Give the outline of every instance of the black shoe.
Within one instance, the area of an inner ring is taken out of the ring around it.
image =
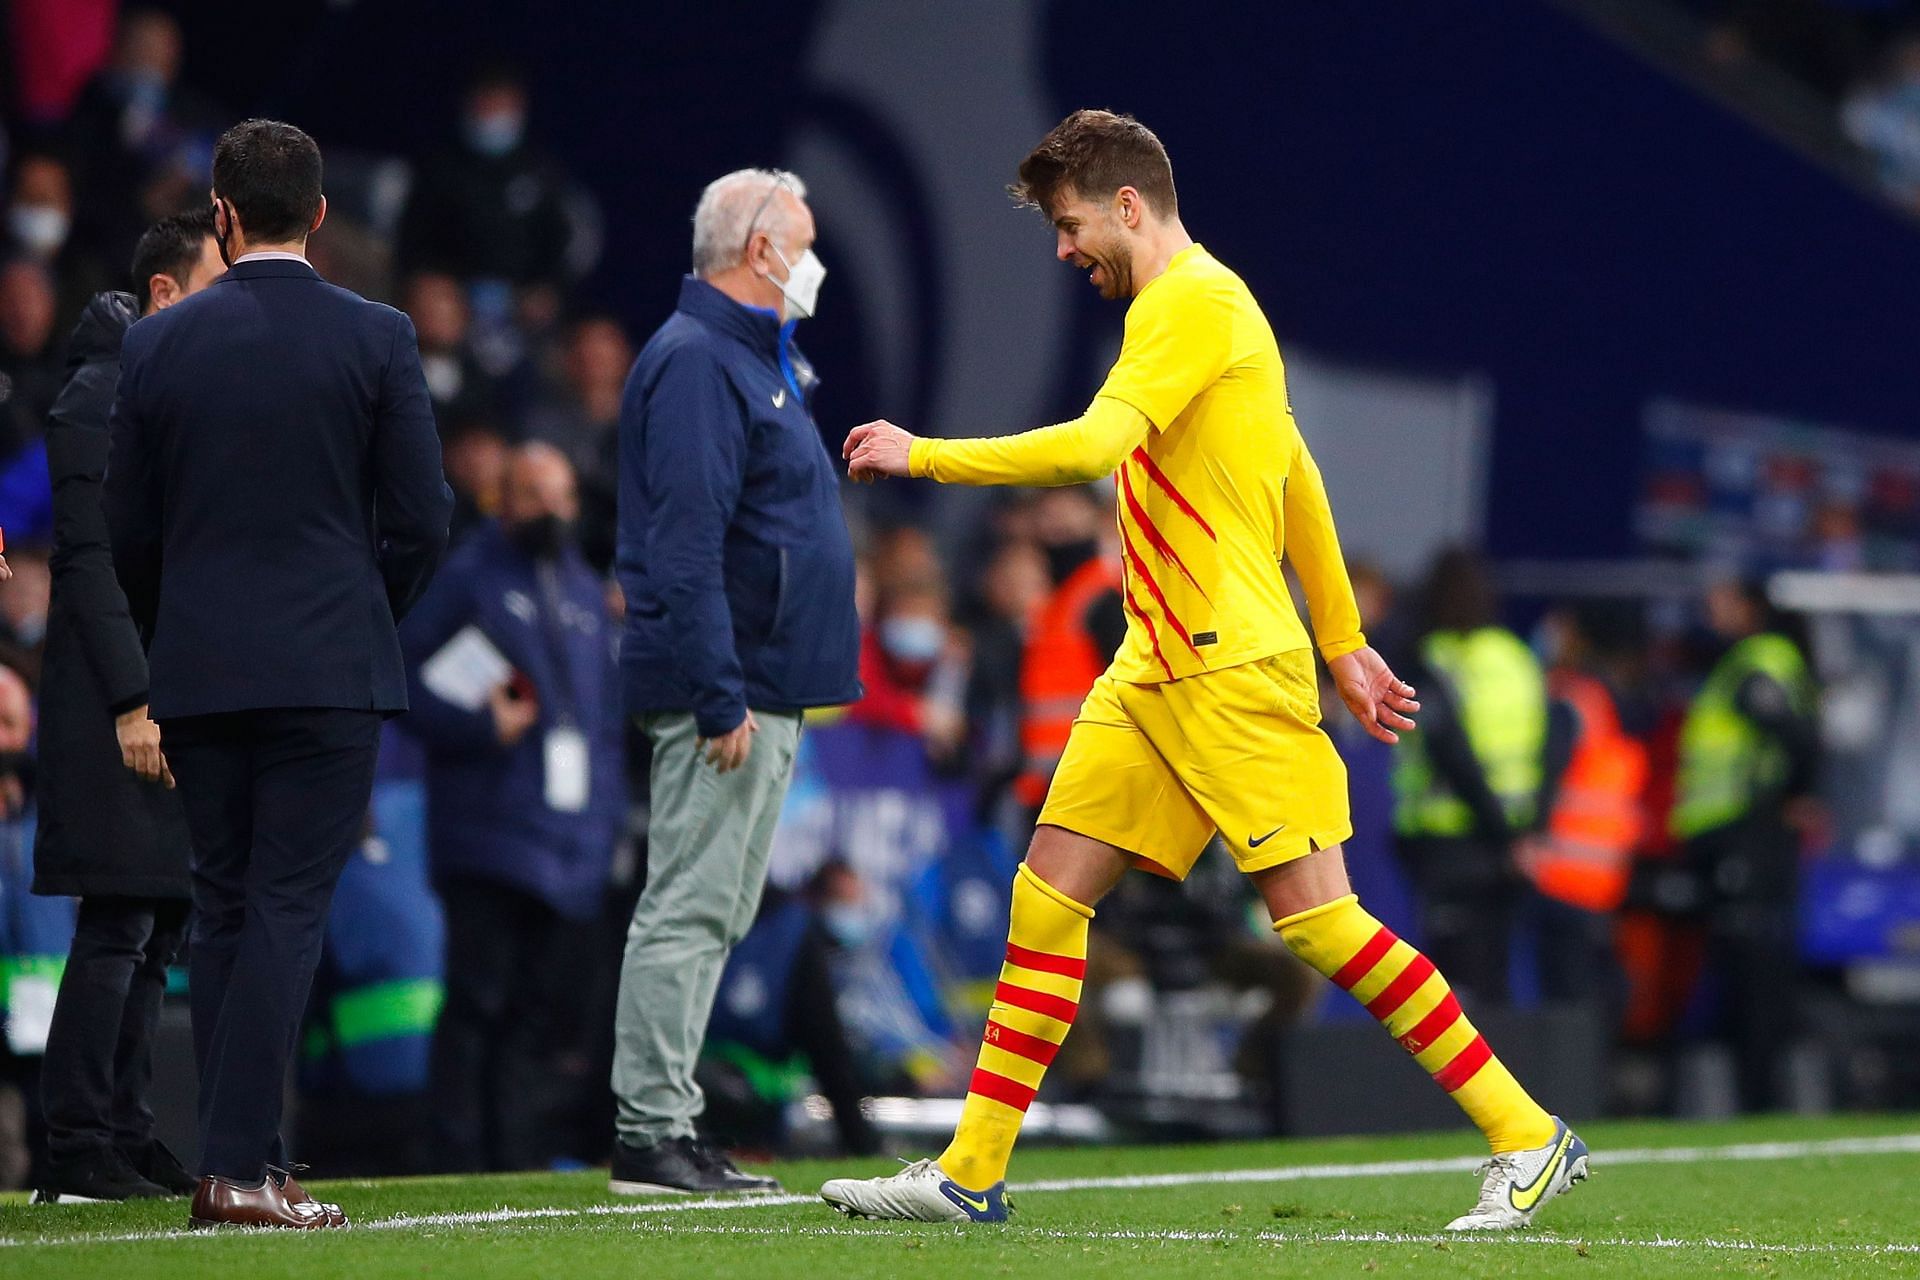
[[[623,1141],[616,1141],[610,1172],[609,1191],[620,1196],[683,1192],[716,1193],[780,1190],[778,1183],[769,1178],[755,1177],[741,1173],[721,1154],[713,1152],[692,1138],[671,1138],[649,1147],[635,1147]]]
[[[771,1176],[748,1174],[737,1168],[723,1149],[696,1138],[692,1141],[693,1156],[710,1170],[729,1180],[730,1190],[773,1193],[783,1192],[781,1184]]]
[[[187,1171],[175,1155],[163,1142],[154,1137],[137,1149],[123,1149],[123,1154],[134,1171],[147,1180],[161,1187],[171,1196],[182,1197],[191,1196],[197,1189],[199,1180]]]
[[[117,1149],[108,1148],[80,1156],[49,1160],[46,1174],[31,1200],[36,1204],[98,1203],[169,1197],[168,1189],[141,1176]]]

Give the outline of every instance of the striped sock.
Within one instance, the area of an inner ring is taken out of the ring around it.
[[[1088,923],[1095,912],[1047,884],[1023,863],[1014,882],[1007,956],[983,1036],[982,1046],[954,1138],[938,1162],[947,1175],[966,1189],[983,1190],[1002,1180],[1024,1116],[1047,1069],[1075,1019],[1086,967]]]
[[[1465,1016],[1455,995],[1431,961],[1360,907],[1356,896],[1351,895],[1276,922],[1275,927],[1291,951],[1361,1002],[1457,1102],[1487,1138],[1495,1155],[1535,1148],[1552,1140],[1553,1119],[1528,1095]]]

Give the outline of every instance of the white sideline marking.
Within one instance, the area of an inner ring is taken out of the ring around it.
[[[1611,1238],[1590,1241],[1536,1234],[1300,1233],[1149,1232],[1075,1233],[1023,1228],[1021,1232],[1079,1240],[1249,1240],[1274,1242],[1482,1243],[1588,1245],[1659,1248],[1701,1247],[1788,1252],[1859,1252],[1920,1253],[1920,1244],[1762,1246],[1745,1241]],[[1015,1185],[1014,1192],[1025,1194],[1096,1190],[1125,1190],[1204,1185],[1236,1185],[1468,1172],[1484,1164],[1484,1157],[1451,1158],[1289,1166],[1253,1169],[1046,1180]],[[459,1227],[545,1220],[671,1214],[712,1210],[738,1210],[820,1203],[816,1195],[783,1194],[658,1200],[565,1207],[517,1208],[400,1215],[353,1224],[355,1230],[394,1230],[423,1227]],[[1920,1153],[1920,1133],[1872,1137],[1685,1147],[1603,1150],[1593,1159],[1596,1170],[1620,1165],[1695,1163],[1710,1161],[1775,1161],[1828,1156],[1857,1156]],[[42,1239],[0,1236],[0,1247],[122,1243],[221,1238],[232,1232],[194,1232],[184,1229]],[[885,1233],[839,1226],[764,1228],[718,1225],[672,1229],[709,1233],[840,1234],[889,1238]]]

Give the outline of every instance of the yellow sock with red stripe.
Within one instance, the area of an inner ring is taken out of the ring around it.
[[[1536,1148],[1553,1139],[1553,1119],[1528,1095],[1465,1016],[1453,992],[1431,961],[1364,910],[1352,894],[1279,921],[1274,924],[1290,951],[1354,996],[1453,1098],[1484,1133],[1495,1155]]]
[[[1086,967],[1088,928],[1094,910],[1053,888],[1022,863],[1013,887],[1008,949],[960,1121],[948,1149],[938,1158],[942,1170],[965,1189],[984,1190],[1002,1180],[1026,1111],[1076,1014]]]

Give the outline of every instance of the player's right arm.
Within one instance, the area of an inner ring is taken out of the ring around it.
[[[1085,483],[1111,475],[1146,437],[1152,425],[1142,413],[1121,401],[1100,395],[1080,418],[1011,435],[959,440],[918,438],[887,422],[875,422],[853,429],[844,448],[852,477],[864,481],[880,475],[907,475],[966,485],[1016,485],[1050,487]]]
[[[1231,366],[1234,354],[1233,313],[1227,299],[1205,283],[1168,274],[1129,306],[1121,354],[1087,412],[1075,420],[1007,436],[944,440],[921,439],[886,421],[864,424],[851,432],[842,452],[856,481],[885,475],[925,477],[949,483],[1054,486],[1088,482],[1111,474],[1156,429],[1167,430],[1192,400]]]

